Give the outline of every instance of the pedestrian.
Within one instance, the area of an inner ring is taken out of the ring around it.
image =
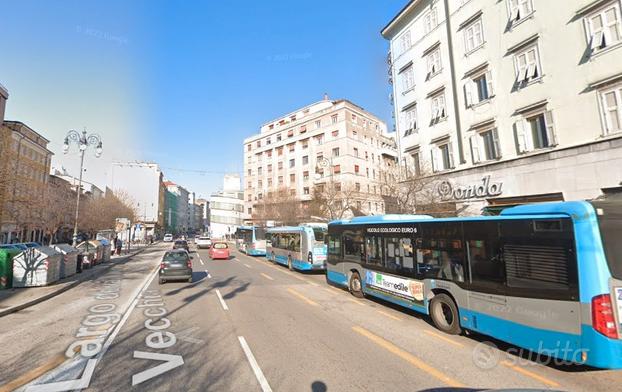
[[[118,238],[116,235],[113,240],[113,247],[116,251]]]
[[[122,248],[123,242],[121,239],[117,239],[116,245],[116,249],[117,255],[121,255]]]

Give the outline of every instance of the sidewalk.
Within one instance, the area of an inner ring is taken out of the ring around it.
[[[58,281],[49,286],[39,287],[13,288],[12,289],[0,290],[0,317],[16,312],[46,300],[62,293],[95,276],[99,275],[118,263],[123,262],[150,246],[142,246],[133,245],[129,254],[117,255],[111,257],[111,261],[97,265],[90,269],[85,270],[81,273],[76,274],[72,276]]]

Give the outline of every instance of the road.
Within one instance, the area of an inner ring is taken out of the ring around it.
[[[235,252],[231,260],[210,261],[205,250],[194,253],[194,281],[159,285],[153,274],[167,245],[163,244],[146,251],[124,264],[113,267],[94,280],[21,312],[0,318],[0,383],[15,386],[15,380],[34,380],[21,390],[42,391],[85,388],[94,391],[126,390],[163,391],[376,391],[451,390],[455,388],[504,388],[515,387],[578,391],[610,391],[622,382],[622,372],[549,366],[505,353],[508,347],[492,348],[482,343],[489,339],[479,336],[448,336],[436,330],[425,317],[390,306],[383,302],[355,298],[345,291],[327,285],[323,275],[291,272],[286,268]],[[69,360],[64,355],[65,351],[73,352],[74,346],[79,353]],[[77,341],[91,339],[92,345],[76,345]],[[81,385],[68,381],[81,379]],[[97,331],[107,332],[99,338]],[[80,333],[94,336],[77,337]]]

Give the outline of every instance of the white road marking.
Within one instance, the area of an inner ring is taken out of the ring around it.
[[[245,263],[244,262],[244,266],[250,269],[253,268],[251,266]]]
[[[269,384],[257,362],[248,345],[244,337],[242,336],[238,336],[239,341],[246,356],[257,379],[261,387],[263,392],[273,392]]]
[[[159,353],[138,351],[134,351],[134,358],[139,359],[148,359],[162,361],[161,364],[136,374],[132,376],[132,386],[134,386],[148,380],[160,375],[184,364],[182,356],[178,355],[163,354]]]
[[[199,259],[200,263],[203,265],[205,265],[202,259],[200,257]]]
[[[215,291],[223,308],[225,311],[229,310],[229,309],[222,296],[219,290],[217,288]]]

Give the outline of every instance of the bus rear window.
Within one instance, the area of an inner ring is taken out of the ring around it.
[[[313,228],[314,238],[315,236],[315,241],[322,242],[324,242],[324,238],[326,231],[326,230],[319,228]]]
[[[591,202],[596,212],[604,250],[608,265],[612,276],[617,279],[622,279],[622,200],[604,200]]]

